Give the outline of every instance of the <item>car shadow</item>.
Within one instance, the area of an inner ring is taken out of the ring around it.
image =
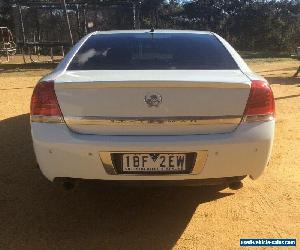
[[[276,97],[275,100],[279,100],[286,99],[295,98],[300,96],[300,94],[296,94],[298,95],[291,95],[280,97]]]
[[[205,203],[226,197],[234,193],[224,191],[219,192],[212,189],[195,187],[126,187],[101,185],[97,183],[83,183],[74,189],[67,191],[55,186],[44,178],[36,165],[30,133],[29,115],[25,114],[0,121],[0,220],[0,249],[7,249],[129,249],[140,249],[144,248],[159,249],[171,249],[176,243],[186,228],[196,209],[200,207]]]
[[[265,70],[261,70],[255,71],[259,74],[272,72],[285,71],[296,71],[297,69],[297,67],[289,67],[287,68],[282,68],[270,70],[271,69]]]
[[[270,84],[274,84],[287,85],[296,85],[300,84],[300,78],[290,76],[284,77],[269,77],[267,76],[265,77]]]

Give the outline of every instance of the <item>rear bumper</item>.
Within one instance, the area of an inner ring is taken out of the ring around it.
[[[51,124],[32,122],[32,135],[35,152],[37,160],[44,175],[51,181],[58,177],[65,177],[85,179],[116,180],[124,181],[129,180],[190,180],[218,178],[249,175],[254,179],[258,178],[262,173],[269,159],[271,151],[274,133],[275,121],[269,121],[261,123],[242,123],[234,132],[225,134],[199,135],[161,136],[105,136],[77,134],[69,130],[65,124]],[[117,152],[123,152],[127,151],[136,152],[192,152],[207,151],[208,155],[204,166],[200,173],[194,174],[166,175],[114,175],[107,173],[99,157],[100,152]]]
[[[233,177],[215,178],[203,179],[199,179],[177,180],[92,180],[68,178],[62,177],[58,177],[54,179],[54,183],[60,185],[66,182],[70,182],[74,184],[82,182],[89,183],[95,183],[103,185],[112,186],[135,186],[152,187],[185,186],[217,186],[221,188],[220,190],[228,187],[231,183],[236,182],[243,180],[247,176],[235,176]]]

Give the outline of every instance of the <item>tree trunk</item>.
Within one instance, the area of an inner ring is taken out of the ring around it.
[[[69,33],[70,41],[72,46],[74,45],[72,33],[70,25],[69,17],[67,11],[66,2],[65,0],[61,0],[62,6],[63,4],[63,9],[66,19],[68,29]]]
[[[296,72],[293,77],[297,77],[300,72],[300,65],[298,69]]]

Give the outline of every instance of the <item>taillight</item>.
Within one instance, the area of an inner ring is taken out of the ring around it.
[[[248,100],[244,113],[244,121],[248,122],[261,121],[266,121],[271,120],[274,118],[275,114],[275,104],[272,90],[267,82],[259,80],[253,80],[251,86],[250,94]]]
[[[33,94],[31,100],[30,115],[31,113],[31,121],[38,122],[53,122],[55,123],[60,122],[58,123],[63,122],[62,114],[58,103],[54,88],[54,83],[53,81],[50,81],[46,82],[39,82],[34,89]]]

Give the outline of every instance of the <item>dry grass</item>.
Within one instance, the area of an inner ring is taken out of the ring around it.
[[[263,176],[256,181],[245,180],[243,189],[236,191],[226,189],[220,192],[215,192],[201,188],[110,188],[97,185],[82,185],[76,189],[67,193],[54,187],[44,178],[36,167],[30,135],[29,116],[29,102],[33,87],[40,77],[50,71],[51,65],[24,66],[13,62],[0,65],[0,219],[0,249],[139,249],[143,248],[160,249],[235,249],[239,248],[239,239],[248,237],[285,238],[299,238],[300,224],[300,78],[291,78],[300,62],[289,59],[257,59],[248,61],[249,65],[257,72],[268,78],[275,93],[277,113],[276,136],[271,160]]]

